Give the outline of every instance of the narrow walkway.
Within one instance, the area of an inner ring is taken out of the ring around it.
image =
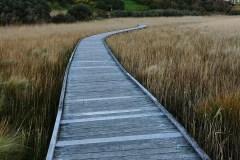
[[[163,159],[209,159],[207,155],[190,139],[185,138],[189,136],[179,124],[175,125],[176,121],[172,119],[168,112],[161,108],[162,106],[157,102],[155,103],[151,96],[123,70],[115,60],[105,45],[102,39],[107,36],[116,33],[146,27],[146,25],[140,25],[134,28],[94,35],[81,40],[75,50],[75,54],[71,61],[69,68],[68,78],[65,77],[66,85],[61,98],[63,99],[63,107],[60,105],[59,113],[56,122],[55,127],[48,154],[47,159],[65,160],[76,159],[88,159],[107,160],[126,159],[130,160]]]

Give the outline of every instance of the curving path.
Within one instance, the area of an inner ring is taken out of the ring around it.
[[[136,160],[157,159],[209,159],[209,158],[188,134],[180,124],[158,103],[156,99],[133,78],[124,70],[106,46],[103,38],[109,35],[122,32],[146,27],[146,25],[139,25],[138,27],[99,34],[84,38],[79,42],[74,51],[66,71],[58,113],[46,160],[55,159],[59,160],[80,159],[87,159],[110,160],[121,159]]]

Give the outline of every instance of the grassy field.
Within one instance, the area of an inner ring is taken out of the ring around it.
[[[130,0],[126,0],[124,1],[125,5],[125,10],[130,11],[145,11],[149,9],[149,7],[145,5],[141,5],[136,3],[136,2]]]
[[[222,21],[232,22],[230,17],[182,17],[180,18],[121,18],[86,22],[71,24],[61,24],[57,25],[51,24],[20,26],[14,26],[0,27],[0,151],[1,159],[43,159],[45,158],[55,119],[62,82],[65,69],[69,57],[75,45],[79,39],[85,36],[101,32],[131,27],[135,26],[140,23],[149,24],[149,29],[126,34],[119,35],[119,39],[114,38],[112,46],[117,53],[130,55],[135,54],[139,63],[131,63],[122,58],[121,62],[125,65],[128,63],[134,66],[144,65],[142,73],[138,73],[131,69],[129,70],[147,86],[152,93],[161,91],[161,94],[156,94],[160,101],[171,110],[175,108],[174,103],[181,105],[180,100],[168,101],[169,97],[173,98],[178,95],[185,95],[182,97],[190,97],[188,89],[182,94],[174,91],[169,85],[177,84],[184,89],[185,82],[190,88],[187,78],[181,86],[180,81],[159,81],[155,76],[155,72],[160,78],[163,72],[166,78],[170,78],[171,75],[159,66],[174,66],[175,62],[173,57],[169,59],[170,55],[174,56],[173,52],[169,52],[167,56],[159,56],[169,61],[154,64],[148,56],[152,57],[156,57],[161,48],[154,49],[154,45],[158,46],[159,42],[171,45],[166,48],[164,52],[175,50],[181,51],[185,48],[189,49],[197,43],[203,44],[203,39],[193,41],[189,30],[194,30],[193,35],[206,35],[210,34],[217,39],[216,43],[224,44],[228,44],[230,52],[232,48],[238,51],[238,47],[234,45],[239,43],[235,37],[239,34],[232,31],[238,30],[238,26],[233,30],[234,25],[228,26],[230,32],[226,32],[227,28],[220,32],[215,32],[214,36],[209,33],[216,28],[216,24],[222,27]],[[200,108],[195,111],[193,117],[199,117],[203,116],[209,103],[214,104],[215,97],[209,97],[209,101],[201,101],[207,98],[196,94],[196,98],[203,98],[196,102]],[[224,63],[221,67],[232,77],[237,76],[232,74],[231,67],[238,67],[237,55],[229,61],[223,60],[230,64],[235,63],[230,67]],[[205,48],[205,52],[201,53],[196,53],[195,58],[202,60],[202,56],[213,58],[211,53],[223,48],[212,48],[212,51]],[[231,147],[235,147],[236,151],[240,151],[234,145],[230,144],[230,138],[223,141],[216,141],[223,146],[227,143]],[[203,134],[202,139],[207,140],[211,139],[212,134],[206,129],[207,136]],[[213,82],[210,86],[206,85],[206,96],[208,88],[218,91]],[[215,77],[206,72],[204,83],[209,79]],[[206,145],[204,140],[202,146],[212,151],[214,146]],[[239,86],[236,78],[231,82],[235,89]],[[194,135],[198,140],[202,132],[197,130]],[[229,36],[224,37],[225,43],[219,40],[225,33]],[[170,44],[170,37],[174,38],[175,45]],[[161,89],[155,89],[151,85],[152,81],[156,83],[154,85]],[[225,135],[219,129],[216,136]],[[123,44],[123,39],[127,41],[131,40],[129,44]],[[229,87],[225,83],[221,81],[222,86],[226,88]],[[208,124],[204,122],[201,126],[207,128]],[[220,115],[224,112],[221,110],[214,115]],[[145,77],[151,74],[154,78],[150,79]],[[177,70],[173,73],[177,74],[180,68],[175,66]],[[227,97],[227,95],[218,94],[219,99],[223,96]],[[118,48],[119,43],[126,47]],[[231,109],[231,113],[236,113],[236,110]],[[192,132],[193,128],[185,125]],[[181,35],[186,38],[180,41]],[[212,66],[209,60],[209,65],[203,66],[208,67]],[[165,88],[161,88],[163,83],[166,84]],[[127,52],[121,53],[123,48]],[[138,56],[138,49],[142,50]],[[239,141],[236,135],[234,140]],[[195,105],[192,100],[190,105]],[[183,112],[188,112],[187,107]],[[222,77],[225,81],[228,77]],[[216,118],[216,126],[219,118]],[[215,39],[208,44],[215,42]],[[201,46],[197,45],[200,51]],[[216,71],[215,75],[221,72]],[[157,39],[149,39],[149,37],[155,38]],[[180,42],[175,42],[177,38]],[[235,43],[230,43],[232,39]],[[235,119],[234,123],[239,123]],[[216,82],[220,81],[220,77]]]
[[[240,27],[240,18],[236,17],[216,17],[209,22],[210,17],[197,19],[193,22],[191,18],[177,18],[168,19],[172,22],[161,25],[166,19],[163,18],[155,20],[159,21],[159,25],[150,25],[147,29],[121,34],[107,38],[107,42],[113,52],[119,60],[122,65],[160,101],[182,124],[212,159],[224,160],[229,159],[240,160],[240,61]]]

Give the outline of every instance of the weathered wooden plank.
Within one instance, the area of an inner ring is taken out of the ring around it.
[[[141,126],[141,125],[145,126],[158,125],[159,128],[174,128],[174,127],[171,123],[166,117],[162,116],[160,118],[160,116],[158,117],[146,117],[123,119],[117,119],[109,121],[110,120],[100,121],[91,121],[83,123],[76,123],[62,124],[62,128],[64,128],[68,126],[72,127],[73,129],[76,128],[81,128],[81,131],[85,129],[94,128],[107,128],[104,126],[113,127],[120,127],[125,126],[126,128],[132,126],[132,127],[137,126]],[[147,124],[146,122],[147,120]]]
[[[68,116],[85,116],[100,115],[108,114],[123,113],[127,113],[132,112],[137,113],[135,112],[140,112],[145,111],[143,112],[150,111],[158,111],[159,113],[159,109],[158,108],[148,107],[140,107],[138,108],[133,109],[135,108],[133,108],[125,110],[114,110],[108,111],[110,110],[104,111],[90,112],[74,113],[70,114],[69,112]]]
[[[118,151],[119,152],[123,151],[136,150],[153,149],[157,149],[165,153],[169,152],[171,150],[174,152],[186,152],[187,150],[190,152],[187,143],[185,139],[181,137],[181,138],[158,139],[153,139],[137,141],[131,141],[131,144],[127,141],[115,143],[110,143],[102,144],[104,143],[93,144],[81,145],[78,147],[73,146],[63,147],[57,147],[56,150],[60,153],[59,155],[69,156],[70,155],[74,153],[77,153],[82,152],[80,153],[85,154],[89,153],[89,149],[91,154],[97,153]],[[118,157],[115,155],[109,159],[121,159],[124,157],[127,159],[146,159],[153,158],[151,154],[150,156],[147,152],[139,156],[122,156]],[[161,158],[162,154],[157,154],[156,160],[157,159]],[[193,158],[197,157],[193,155],[190,159]],[[103,159],[108,159],[106,155]],[[92,157],[87,158],[91,160]],[[102,158],[98,157],[97,159],[101,159]]]
[[[156,125],[143,126],[145,125],[132,126],[128,128],[129,127],[121,127],[117,126],[120,128],[110,126],[112,127],[107,126],[106,128],[84,128],[80,131],[76,129],[70,128],[69,126],[64,128],[65,127],[61,127],[60,136],[63,137],[72,137],[76,139],[81,139],[79,138],[77,137],[92,136],[93,136],[106,135],[106,133],[109,135],[115,136],[126,135],[138,135],[137,132],[141,134],[143,134],[143,131],[141,130],[145,130],[149,132],[150,133],[166,133],[177,132],[177,129],[173,127],[159,127],[159,125],[158,125],[154,124]],[[145,134],[148,132],[144,133]],[[80,138],[82,139],[84,138]]]
[[[164,135],[164,134],[166,135],[174,133],[178,133],[179,131],[175,128],[154,129],[149,127],[144,127],[143,129],[135,128],[130,129],[125,131],[116,130],[110,131],[107,130],[103,131],[99,131],[99,133],[93,133],[85,134],[86,132],[82,134],[81,135],[80,130],[77,134],[77,132],[72,132],[68,131],[63,134],[59,133],[61,134],[61,137],[58,142],[65,141],[77,141],[87,140],[85,139],[90,140],[93,142],[93,139],[99,139],[109,137],[107,138],[116,137],[116,141],[120,141],[119,137],[134,136],[132,137],[136,138],[141,135],[151,135],[160,133]],[[149,140],[151,138],[150,136]],[[165,136],[164,138],[166,138]],[[134,138],[133,140],[135,140]],[[146,130],[143,130],[144,129]]]
[[[111,142],[105,143],[90,144],[80,145],[77,148],[76,146],[58,147],[57,146],[56,151],[59,151],[59,155],[66,154],[66,155],[71,154],[75,152],[88,153],[90,149],[91,151],[91,153],[100,152],[109,152],[118,150],[119,151],[124,150],[128,150],[135,149],[135,150],[147,148],[151,149],[152,148],[158,149],[163,148],[174,148],[180,150],[178,151],[182,151],[184,149],[189,149],[187,143],[187,142],[183,137],[180,137],[176,138],[156,139],[151,139],[136,141],[131,141],[131,143],[128,142],[130,141],[124,141],[116,143]]]
[[[119,99],[127,99],[132,97],[133,98],[137,96],[132,96],[134,93],[135,95],[140,92],[137,91],[133,92],[129,92],[125,93],[121,91],[117,90],[114,92],[113,92],[106,90],[104,92],[104,89],[101,93],[101,91],[97,92],[94,91],[90,92],[82,92],[78,94],[68,94],[72,96],[70,96],[64,99],[68,102],[69,101],[78,101],[82,102],[91,101],[100,101],[104,100]],[[142,96],[138,96],[139,98],[144,97]]]
[[[113,137],[107,136],[107,138],[92,138],[77,140],[59,140],[56,145],[57,146],[59,147],[68,146],[76,145],[87,144],[101,143],[114,142],[128,141],[143,140],[148,139],[171,138],[182,137],[182,134],[179,132],[173,132],[169,133],[162,133],[150,134],[146,134],[146,133],[142,135],[128,135]]]
[[[82,109],[86,108],[86,109],[99,111],[106,110],[105,107],[109,107],[108,108],[113,110],[116,109],[126,109],[130,108],[152,106],[156,107],[148,98],[147,96],[141,97],[143,96],[126,96],[126,98],[117,99],[111,98],[105,100],[97,101],[84,101],[84,103],[83,103],[80,101],[65,101],[64,106],[65,109],[67,109],[71,110],[72,108],[77,109]],[[83,110],[82,110],[83,112],[85,111]],[[133,105],[134,103],[134,107]]]
[[[67,120],[73,119],[88,118],[94,117],[109,116],[116,116],[120,114],[123,115],[134,114],[151,113],[159,113],[159,109],[155,107],[150,108],[148,107],[139,107],[139,109],[134,109],[116,110],[107,110],[95,112],[75,113],[77,112],[68,112],[68,114],[64,114],[62,118],[62,119]]]
[[[131,89],[134,93],[136,90],[140,92],[139,94],[144,95],[142,91],[135,85],[132,83],[124,81],[101,81],[99,82],[94,82],[81,84],[75,83],[69,83],[67,89],[67,93],[78,91],[78,92],[82,90],[85,91],[93,91],[110,90],[112,91],[119,90],[123,92],[125,91],[123,90]]]
[[[61,123],[62,124],[76,123],[80,123],[94,121],[100,121],[109,120],[124,119],[144,117],[160,116],[164,116],[164,114],[162,113],[143,113],[141,114],[122,115],[111,116],[97,117],[90,118],[78,119],[74,119],[62,120]]]
[[[142,96],[130,96],[133,94],[129,94],[125,95],[127,94],[120,95],[116,93],[114,95],[109,93],[105,93],[102,95],[98,95],[100,94],[96,95],[100,97],[88,97],[90,96],[86,97],[88,96],[77,97],[73,98],[73,96],[70,100],[70,98],[65,98],[65,100],[67,103],[70,102],[84,102],[82,103],[89,101],[99,101],[114,100],[121,99],[123,100],[133,98],[142,98]]]
[[[116,65],[116,62],[110,61],[99,61],[93,60],[89,61],[81,59],[77,60],[76,58],[75,61],[72,62],[71,67],[76,67],[87,66],[85,67],[92,66],[97,66],[112,65]]]
[[[130,80],[126,77],[123,77],[121,72],[121,74],[117,73],[105,73],[101,74],[96,77],[96,75],[92,74],[94,75],[80,75],[78,76],[76,75],[69,77],[68,81],[70,82],[68,83],[79,83],[80,86],[82,84],[80,83],[85,83],[98,82],[115,81],[121,81]]]
[[[192,159],[194,158],[199,159],[197,154],[191,149],[188,149],[184,150],[184,153],[181,152],[181,150],[173,148],[162,148],[161,150],[157,148],[158,149],[153,149],[143,148],[145,149],[141,149],[123,150],[120,152],[121,151],[102,152],[98,152],[92,153],[92,152],[84,154],[74,153],[76,154],[71,154],[71,156],[70,157],[74,159],[87,159],[94,158],[98,159],[101,158],[105,158],[114,157],[112,158],[121,157],[125,157],[124,159],[142,159],[153,159],[153,154],[156,159],[165,159],[178,158],[183,159],[187,158]],[[66,158],[70,155],[59,155],[59,159],[60,157],[62,158],[66,157]]]
[[[102,64],[98,66],[94,65],[90,66],[76,66],[76,65],[72,67],[71,66],[70,73],[73,72],[84,72],[88,71],[87,72],[91,71],[95,72],[108,71],[106,72],[111,71],[121,71],[117,65],[115,64],[106,64],[104,65]]]

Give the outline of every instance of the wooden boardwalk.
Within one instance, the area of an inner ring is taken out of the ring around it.
[[[146,25],[139,25],[139,27],[94,35],[83,39],[79,42],[70,60],[65,76],[58,114],[54,130],[46,160],[54,159],[59,160],[82,159],[114,160],[123,159],[133,160],[160,159],[210,159],[181,126],[176,121],[156,100],[150,93],[146,90],[122,68],[105,45],[103,38],[109,35],[125,31],[146,27]]]

